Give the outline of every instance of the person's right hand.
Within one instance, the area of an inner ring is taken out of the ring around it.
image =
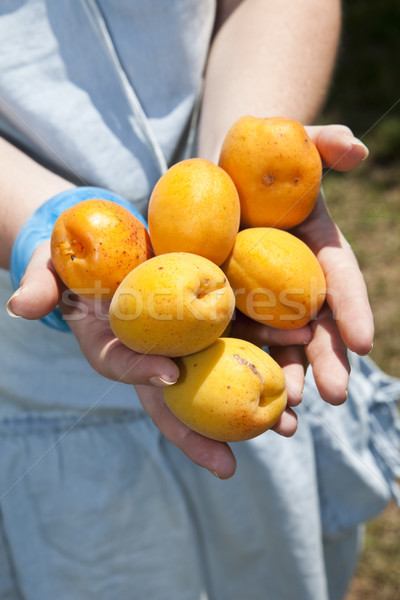
[[[110,379],[135,386],[144,408],[160,431],[192,460],[222,479],[232,476],[235,470],[235,458],[228,444],[209,439],[193,431],[181,422],[170,412],[163,399],[162,387],[173,383],[179,378],[179,369],[172,359],[154,355],[141,355],[127,348],[113,334],[108,319],[109,302],[99,302],[78,297],[64,287],[55,273],[50,256],[49,242],[44,242],[35,251],[24,275],[19,290],[9,301],[9,310],[15,315],[30,319],[40,319],[60,305],[65,318],[78,341],[83,355],[97,372]],[[305,345],[311,338],[311,331],[307,328],[293,332],[278,332],[273,330],[255,334],[260,344]],[[289,360],[283,365],[288,387],[288,404],[294,406],[300,402],[304,376],[303,368],[296,356],[294,361]],[[283,435],[292,435],[296,429],[297,421],[293,412],[288,408],[274,430]]]

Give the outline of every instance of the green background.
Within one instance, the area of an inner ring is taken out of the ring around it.
[[[365,277],[374,314],[376,333],[372,357],[380,367],[391,375],[400,376],[400,189],[400,2],[396,0],[349,0],[344,2],[342,36],[337,65],[328,99],[319,122],[346,124],[370,149],[370,157],[351,173],[329,173],[324,176],[324,188],[331,213],[353,247]],[[383,514],[368,524],[364,549],[359,567],[346,600],[398,600],[400,583],[400,510],[392,503]]]

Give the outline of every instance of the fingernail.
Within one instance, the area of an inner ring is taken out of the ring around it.
[[[11,307],[11,302],[16,296],[20,295],[21,291],[21,288],[18,288],[10,298],[7,303],[6,306],[6,310],[9,316],[13,318],[18,318],[21,316],[16,314],[15,314]]]
[[[360,140],[356,138],[354,140],[353,138],[352,144],[353,146],[357,146],[363,149],[364,153],[364,158],[363,156],[362,160],[366,160],[368,158],[369,154],[369,150],[367,146]]]
[[[149,383],[156,386],[161,387],[169,386],[174,384],[177,381],[169,381],[159,376],[153,376],[149,378]]]
[[[372,353],[374,347],[374,343],[372,341],[371,347],[368,353],[368,355]]]
[[[221,478],[218,473],[214,470],[210,470],[210,472],[212,475],[218,479],[222,479]]]

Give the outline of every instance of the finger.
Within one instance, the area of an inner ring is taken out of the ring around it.
[[[144,408],[154,423],[168,440],[182,450],[190,460],[207,469],[218,478],[225,479],[233,476],[236,468],[236,460],[228,444],[207,438],[193,431],[175,417],[164,402],[162,390],[138,385],[137,392]]]
[[[296,406],[301,404],[304,385],[305,373],[305,356],[303,348],[294,346],[284,348],[282,347],[270,347],[269,352],[272,357],[281,367],[285,375],[288,400],[288,406]]]
[[[373,316],[370,308],[366,286],[362,275],[355,260],[349,255],[347,265],[340,265],[340,257],[332,254],[320,258],[324,263],[327,285],[327,300],[331,308],[341,335],[344,342],[349,349],[360,355],[368,354],[371,350],[373,342],[374,332]]]
[[[298,329],[290,330],[279,329],[270,327],[264,324],[259,323],[241,313],[237,310],[235,314],[235,318],[232,322],[230,336],[246,340],[258,346],[280,346],[303,345],[308,344],[312,337],[312,332],[310,327],[306,326]]]
[[[179,376],[179,368],[173,360],[162,356],[147,354],[140,354],[128,348],[116,338],[109,324],[108,315],[109,301],[100,302],[79,297],[70,293],[64,293],[60,302],[60,307],[66,320],[79,343],[83,354],[94,369],[107,378],[129,384],[154,385],[162,387],[176,382]]]
[[[324,167],[328,167],[338,171],[348,171],[353,169],[369,156],[368,148],[364,145],[362,141],[355,137],[350,129],[343,125],[327,125],[325,126],[313,126],[307,127],[307,131],[310,137],[317,147],[322,159]]]
[[[339,333],[329,308],[326,304],[320,312],[314,325],[315,329],[313,339],[306,349],[307,357],[312,367],[315,382],[321,396],[324,400],[333,405],[339,405],[346,401],[350,367],[347,356],[347,349]]]
[[[20,316],[26,319],[38,319],[42,318],[54,310],[58,303],[60,295],[59,283],[52,266],[50,255],[50,245],[49,240],[40,245],[34,252],[21,281],[20,286],[10,299],[7,305],[7,309],[11,316]]]
[[[124,346],[121,342],[110,334],[107,341],[101,341],[102,352],[92,351],[93,346],[87,347],[85,343],[81,345],[82,350],[89,361],[99,372],[108,378],[130,384],[150,385],[160,387],[171,385],[176,382],[179,376],[179,370],[177,365],[172,359],[160,356],[148,354],[140,354],[135,352]]]
[[[289,406],[285,410],[278,421],[272,429],[274,431],[280,435],[286,437],[290,437],[294,435],[297,429],[298,423],[297,415],[295,413]]]
[[[349,244],[331,218],[321,196],[315,208],[310,216],[303,223],[293,230],[311,249],[317,257],[325,275],[327,287],[327,301],[336,319],[336,323],[344,342],[349,349],[361,355],[369,353],[372,347],[374,332],[374,325],[372,311],[369,303],[366,285],[355,256]]]

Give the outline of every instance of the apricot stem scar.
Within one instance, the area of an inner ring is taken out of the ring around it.
[[[262,183],[268,186],[271,186],[275,181],[275,177],[271,174],[267,174],[262,177]]]

